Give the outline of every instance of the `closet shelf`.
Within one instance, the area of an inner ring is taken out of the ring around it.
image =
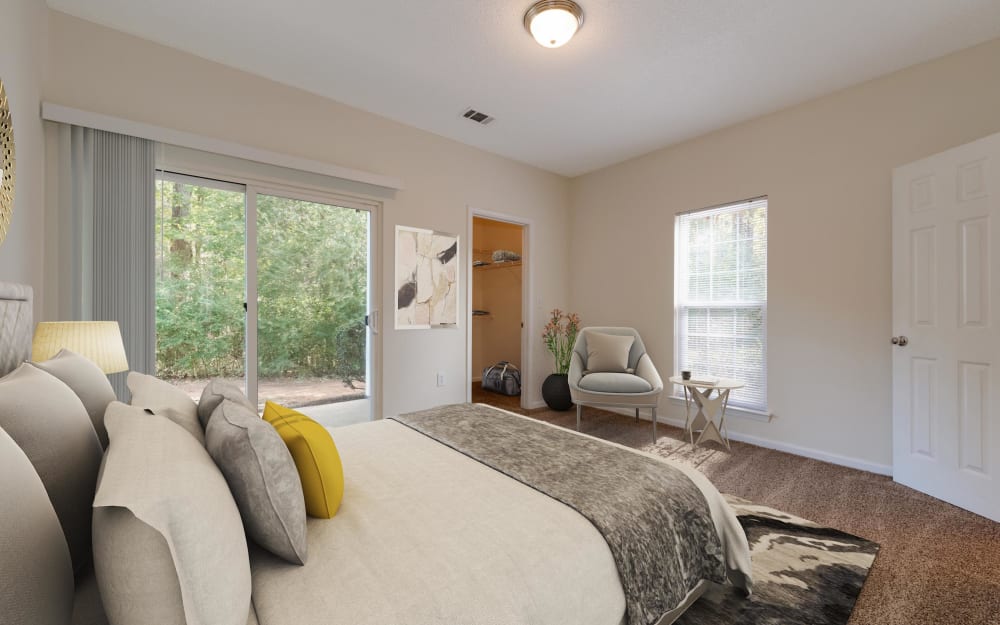
[[[476,265],[472,268],[475,270],[487,270],[507,268],[518,267],[522,265],[522,261],[504,261],[500,262],[493,262],[489,264],[480,265]]]

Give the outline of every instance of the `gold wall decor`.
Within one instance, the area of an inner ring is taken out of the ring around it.
[[[6,236],[10,223],[14,205],[15,161],[14,138],[12,120],[7,97],[2,80],[0,80],[0,244],[2,244]]]

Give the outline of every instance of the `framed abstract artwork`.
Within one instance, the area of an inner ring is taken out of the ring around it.
[[[459,269],[459,239],[457,235],[430,230],[397,225],[395,235],[395,280],[396,296],[395,329],[422,329],[458,327]]]

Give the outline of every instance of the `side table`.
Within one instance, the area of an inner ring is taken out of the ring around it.
[[[685,380],[678,376],[671,376],[668,381],[684,387],[686,410],[686,421],[685,426],[691,445],[696,446],[704,440],[714,440],[731,450],[725,421],[725,414],[730,392],[746,385],[743,380],[728,378],[714,378],[706,380],[693,379]],[[698,410],[692,419],[692,403]],[[700,432],[696,440],[695,432]]]

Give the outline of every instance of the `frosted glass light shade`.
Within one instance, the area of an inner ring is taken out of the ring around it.
[[[33,339],[32,358],[36,361],[44,361],[54,356],[62,349],[68,349],[96,363],[105,374],[127,371],[129,368],[119,325],[117,321],[67,321],[63,322],[42,322],[37,325]]]
[[[576,3],[569,0],[542,0],[533,5],[525,15],[524,22],[527,29],[537,42],[544,47],[551,48],[557,48],[565,44],[572,38],[583,23],[583,15],[582,10]]]

